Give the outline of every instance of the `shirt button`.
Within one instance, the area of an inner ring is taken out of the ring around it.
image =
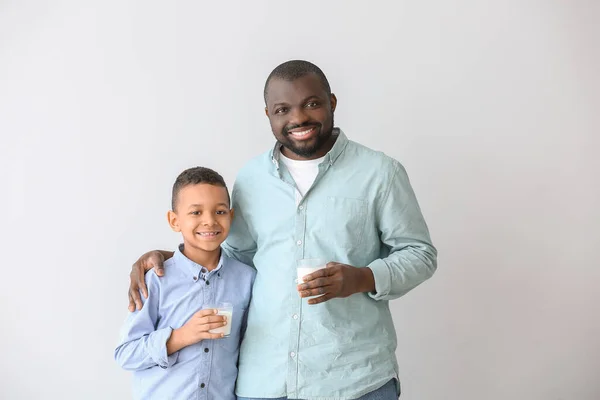
[[[296,242],[298,246],[301,246],[302,244],[302,240],[299,240]]]
[[[209,285],[209,281],[207,279],[206,284],[207,285]]]
[[[209,351],[208,347],[207,349],[206,347],[204,350],[205,353],[208,353]]]
[[[199,278],[196,276],[194,276],[193,279],[195,281]]]
[[[205,386],[204,382],[203,384],[202,382],[200,385],[200,388],[204,388]]]
[[[304,208],[303,204],[302,206],[301,204],[299,207],[299,210],[303,210]]]
[[[298,315],[296,314],[295,314],[291,317],[295,320],[299,319],[298,318]]]
[[[291,352],[290,355],[293,359],[296,355],[296,353],[295,352]]]

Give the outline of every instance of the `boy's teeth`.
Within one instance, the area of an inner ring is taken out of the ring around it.
[[[216,232],[200,232],[199,234],[202,236],[214,236],[218,233]]]

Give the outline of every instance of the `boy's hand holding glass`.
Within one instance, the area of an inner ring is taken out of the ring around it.
[[[227,325],[227,317],[222,315],[217,315],[218,310],[214,309],[204,309],[197,312],[180,328],[174,329],[170,337],[167,342],[167,352],[169,355],[185,347],[199,342],[206,339],[219,339],[224,337],[224,333],[211,333],[210,331]]]

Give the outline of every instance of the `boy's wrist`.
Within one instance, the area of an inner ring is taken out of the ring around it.
[[[169,338],[166,342],[168,355],[170,355],[190,345],[188,337],[183,327],[179,328],[173,329]]]

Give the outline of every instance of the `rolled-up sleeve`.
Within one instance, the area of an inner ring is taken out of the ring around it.
[[[120,342],[115,351],[115,359],[120,366],[127,370],[141,370],[157,366],[164,368],[172,367],[177,361],[178,351],[168,356],[166,344],[172,333],[172,328],[154,329],[157,323],[160,292],[160,288],[158,280],[154,273],[150,272],[146,276],[146,282],[148,289],[148,299],[141,296],[144,303],[142,309],[129,314],[122,329]]]
[[[372,270],[375,282],[375,292],[369,293],[374,300],[392,300],[405,294],[432,276],[437,267],[437,251],[431,242],[428,228],[423,217],[415,195],[405,170],[400,163],[394,160],[394,169],[393,176],[385,193],[376,205],[376,218],[382,244],[389,250],[387,257],[381,258],[373,261],[367,267]]]

